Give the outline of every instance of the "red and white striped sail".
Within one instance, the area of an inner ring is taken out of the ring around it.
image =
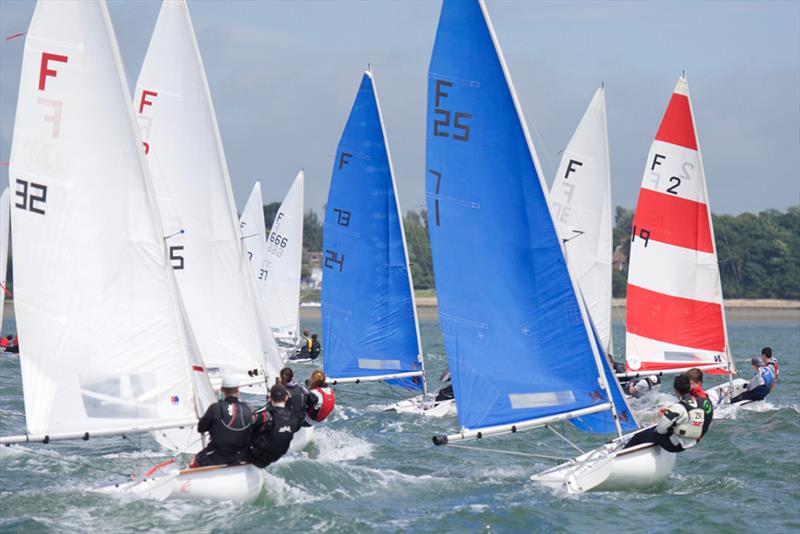
[[[722,291],[702,160],[697,139],[687,81],[682,76],[677,83],[649,153],[633,222],[627,292],[626,359],[630,371],[677,369],[725,363],[729,360]]]

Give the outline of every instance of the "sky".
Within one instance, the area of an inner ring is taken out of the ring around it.
[[[687,72],[713,212],[733,214],[774,208],[783,209],[800,203],[800,2],[517,1],[487,0],[487,6],[516,87],[548,184],[552,181],[560,156],[598,85],[606,84],[613,204],[634,208],[649,147],[679,74]],[[440,1],[234,1],[188,0],[218,119],[237,204],[242,210],[254,181],[261,180],[265,203],[281,200],[299,168],[305,168],[305,208],[320,211],[325,203],[335,151],[364,70],[370,65],[374,72],[403,211],[424,208],[425,115],[427,70],[440,9]],[[27,29],[35,3],[27,0],[0,0],[0,162],[9,158],[24,40],[4,38]],[[109,7],[131,88],[137,78],[160,7],[158,0],[109,0]],[[7,166],[0,176],[7,180]]]

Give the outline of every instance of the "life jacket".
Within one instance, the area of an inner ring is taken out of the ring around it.
[[[316,359],[319,355],[321,351],[321,346],[319,342],[319,341],[311,339],[310,352],[310,354],[312,359]]]
[[[703,399],[693,396],[679,400],[679,404],[683,406],[687,413],[688,420],[674,427],[673,433],[682,438],[699,440],[704,435],[704,429],[708,429],[705,424],[705,412]]]
[[[5,348],[9,346],[10,345],[10,341],[5,337],[1,337],[3,338],[0,338],[0,347]]]
[[[210,406],[212,421],[209,431],[210,437],[210,447],[222,455],[229,456],[237,455],[248,447],[252,430],[252,418],[251,411],[248,405],[233,397],[229,397]]]
[[[689,393],[694,397],[697,404],[702,407],[705,413],[705,418],[703,424],[702,436],[705,435],[713,419],[714,409],[713,404],[706,393],[701,386],[698,385]]]
[[[333,411],[335,404],[335,392],[329,387],[317,387],[312,391],[318,398],[317,406],[313,406],[307,409],[307,414],[314,422],[321,422]]]
[[[257,421],[263,421],[253,437],[251,451],[251,460],[257,467],[264,467],[277,460],[287,452],[290,446],[293,435],[292,424],[292,413],[290,408],[286,407],[269,406],[266,411],[257,414]],[[271,425],[267,424],[271,420]]]
[[[775,379],[775,374],[772,368],[768,365],[759,368],[758,372],[764,381],[764,385],[768,387],[771,386]]]
[[[769,363],[767,363],[766,367],[769,367],[772,372],[775,380],[779,377],[779,365],[777,359],[773,357],[774,358],[771,358]]]

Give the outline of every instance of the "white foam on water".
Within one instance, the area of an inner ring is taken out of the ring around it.
[[[370,457],[374,449],[373,445],[367,441],[354,436],[349,432],[345,430],[334,430],[327,427],[317,427],[315,431],[316,435],[314,442],[319,452],[316,460],[322,462],[340,462]]]
[[[317,501],[323,497],[314,495],[304,489],[293,486],[284,479],[268,471],[263,472],[264,487],[266,494],[276,506],[283,506],[307,503]]]

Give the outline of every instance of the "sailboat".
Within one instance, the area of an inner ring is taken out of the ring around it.
[[[0,335],[2,332],[5,297],[8,291],[6,282],[9,239],[10,209],[9,190],[7,186],[0,195]]]
[[[464,2],[444,0],[429,69],[426,177],[429,224],[440,321],[454,387],[460,432],[433,437],[436,445],[521,431],[568,420],[585,432],[617,432],[618,439],[533,477],[538,482],[576,492],[624,487],[648,487],[669,477],[676,457],[656,446],[645,445],[622,451],[630,433],[639,427],[623,397],[566,262],[536,154],[483,1]]]
[[[297,351],[299,332],[299,312],[303,227],[303,204],[304,174],[301,169],[283,200],[273,222],[270,232],[266,233],[260,182],[255,183],[240,219],[241,231],[253,270],[260,298],[284,361]]]
[[[721,282],[704,170],[686,77],[682,75],[678,80],[649,152],[633,222],[627,288],[626,353],[627,375],[682,372],[693,367],[715,374],[736,372],[728,340]],[[737,379],[708,390],[716,400],[732,397],[743,391],[747,381]]]
[[[330,384],[382,381],[414,391],[425,390],[424,366],[403,226],[397,199],[393,172],[372,72],[367,70],[363,75],[356,98],[336,152],[324,222],[322,304],[324,368]]]
[[[606,354],[613,353],[611,309],[612,289],[612,219],[611,182],[606,113],[605,91],[603,87],[597,89],[587,109],[564,152],[551,189],[550,198],[557,229],[563,242],[568,265],[579,286],[603,349]]]
[[[105,1],[38,1],[26,38],[8,176],[16,201],[12,207],[16,320],[22,344],[20,357],[27,433],[0,437],[0,444],[43,442],[131,434],[193,425],[215,397],[195,343],[169,261],[155,194],[141,147],[121,60]],[[261,490],[261,471],[251,466],[238,466],[211,471],[177,470],[158,478],[159,498],[178,497],[253,500]],[[113,491],[128,491],[122,487],[142,487],[137,481],[118,485]],[[92,343],[84,342],[89,331]]]

